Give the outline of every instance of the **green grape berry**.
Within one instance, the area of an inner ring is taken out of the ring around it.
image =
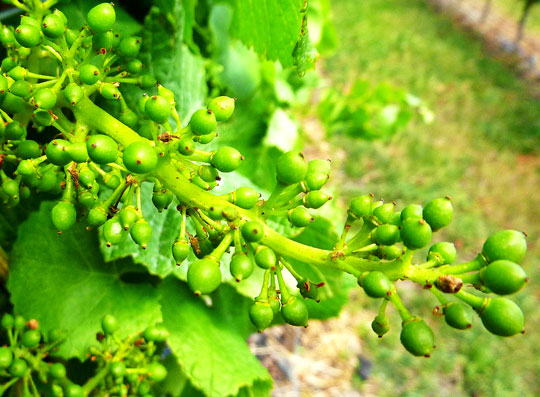
[[[146,341],[161,342],[165,342],[169,335],[169,331],[162,324],[158,324],[149,327],[145,329],[144,333],[143,331],[143,336]]]
[[[218,288],[221,283],[221,272],[218,263],[210,259],[204,258],[191,264],[187,273],[187,278],[188,284],[192,291],[197,295],[204,295],[209,294]]]
[[[111,163],[115,161],[118,155],[118,146],[116,142],[110,137],[106,135],[100,134],[92,135],[87,139],[86,145],[88,154],[91,160],[99,164],[106,164]]]
[[[303,205],[307,208],[317,209],[321,207],[326,203],[332,198],[323,192],[319,190],[315,190],[307,193],[303,198]]]
[[[434,255],[441,259],[441,265],[446,265],[451,264],[455,261],[457,253],[455,247],[453,243],[445,242],[439,242],[432,245],[429,250],[428,255],[428,260]]]
[[[247,279],[253,272],[254,268],[253,262],[246,254],[242,253],[236,253],[232,258],[230,264],[230,272],[237,282]]]
[[[379,222],[383,224],[389,223],[392,221],[395,208],[395,204],[391,203],[386,203],[381,205],[373,210],[373,216],[376,217]]]
[[[58,38],[63,35],[65,28],[65,23],[63,19],[58,15],[53,14],[49,14],[43,18],[42,25],[42,30],[43,34],[49,38],[54,39]]]
[[[274,313],[271,306],[267,300],[255,300],[250,308],[249,312],[249,316],[251,321],[256,328],[258,332],[262,332],[265,329],[269,327],[272,322],[274,317]]]
[[[453,207],[450,198],[448,196],[444,198],[438,198],[431,201],[423,208],[423,217],[426,221],[431,227],[434,232],[450,224],[453,218]]]
[[[84,186],[88,188],[91,188],[95,180],[95,175],[93,171],[89,169],[86,165],[85,167],[81,168],[79,172],[79,182]]]
[[[132,111],[128,109],[120,115],[119,120],[124,124],[128,126],[133,129],[136,128],[138,122],[138,118],[135,112]]]
[[[122,226],[126,231],[139,219],[139,215],[136,208],[132,205],[126,205],[120,210],[119,214],[120,222]]]
[[[39,44],[41,39],[39,27],[33,25],[27,24],[23,24],[18,26],[15,30],[15,35],[14,33],[15,38],[20,45],[24,47],[29,48],[35,47]]]
[[[159,212],[161,212],[169,206],[172,201],[173,196],[171,195],[169,190],[165,189],[159,189],[153,191],[152,199],[153,205],[157,208]]]
[[[112,29],[116,19],[116,14],[112,3],[101,3],[94,7],[88,12],[87,16],[87,20],[88,24],[93,31],[97,33],[102,33],[108,30]]]
[[[239,151],[229,146],[225,146],[220,148],[212,154],[211,161],[212,165],[222,172],[231,172],[237,169],[241,164],[244,158]]]
[[[145,114],[153,121],[157,123],[165,123],[168,119],[170,115],[172,110],[171,105],[165,97],[161,96],[151,96],[145,103]]]
[[[315,302],[320,302],[319,292],[319,288],[325,283],[317,284],[312,281],[308,279],[309,280],[302,280],[297,283],[297,286],[303,298],[307,298],[317,301]]]
[[[527,245],[525,235],[521,232],[513,230],[503,230],[495,233],[488,238],[484,243],[482,251],[489,263],[500,259],[505,259],[519,264],[525,256],[527,249]]]
[[[142,42],[142,38],[135,36],[131,36],[122,39],[120,43],[118,48],[118,52],[123,56],[127,58],[133,58],[137,56],[140,50]]]
[[[24,332],[21,337],[21,344],[26,347],[29,348],[33,348],[38,346],[41,340],[41,334],[38,330],[32,329],[31,329]]]
[[[158,163],[158,156],[153,146],[146,140],[142,140],[131,143],[124,150],[123,161],[126,168],[130,171],[137,174],[145,174],[155,169]]]
[[[24,80],[20,80],[13,82],[13,83],[9,89],[9,92],[14,95],[23,98],[29,96],[32,90],[31,84]]]
[[[10,373],[13,377],[18,378],[23,377],[26,373],[28,369],[28,365],[26,361],[24,359],[20,358],[15,358],[12,362],[8,369],[9,375]]]
[[[275,253],[271,248],[262,245],[256,248],[255,255],[255,263],[263,269],[269,269],[274,268],[277,262],[277,257]]]
[[[367,217],[371,215],[371,206],[374,198],[370,195],[363,195],[354,198],[351,202],[349,206],[350,211],[358,218]]]
[[[67,151],[70,157],[74,162],[78,163],[82,163],[87,162],[89,158],[86,143],[82,142],[74,142],[68,147]]]
[[[52,125],[54,121],[53,115],[49,111],[45,110],[36,110],[32,115],[32,120],[33,122],[36,127],[46,127]]]
[[[116,361],[110,364],[110,371],[111,375],[115,378],[122,378],[126,373],[126,366],[124,362],[120,361]]]
[[[106,314],[103,318],[101,323],[102,329],[106,334],[111,334],[115,332],[118,328],[118,323],[117,318],[110,314]]]
[[[434,334],[430,327],[426,324],[424,320],[415,317],[403,323],[400,338],[402,344],[408,352],[416,356],[424,356],[428,357],[433,349],[434,345]]]
[[[16,41],[15,37],[12,32],[8,27],[4,25],[4,26],[0,27],[0,43],[2,43],[5,47],[12,46]]]
[[[3,315],[1,321],[1,326],[6,329],[12,328],[14,325],[14,318],[11,314],[7,313]]]
[[[80,86],[75,83],[69,83],[65,88],[63,92],[65,100],[66,99],[73,107],[77,104],[83,99],[84,95],[84,91]]]
[[[30,159],[39,157],[41,154],[41,149],[39,143],[35,141],[31,140],[25,140],[20,142],[17,146],[17,156],[23,159]]]
[[[506,337],[514,335],[523,332],[524,322],[524,317],[520,307],[510,300],[505,298],[488,298],[489,300],[479,314],[483,324],[487,330],[493,334]]]
[[[20,123],[15,121],[8,123],[4,130],[5,138],[9,140],[17,140],[23,137],[24,136],[26,132],[26,128]]]
[[[191,248],[190,245],[187,240],[183,239],[179,239],[181,240],[176,240],[172,247],[172,253],[177,265],[179,265],[188,257],[190,252],[191,252]]]
[[[432,236],[432,231],[430,226],[425,220],[421,219],[419,220],[415,218],[408,218],[403,221],[400,234],[402,239],[405,246],[411,249],[418,249],[422,248],[426,246],[430,243]]]
[[[373,298],[380,298],[387,297],[391,290],[392,284],[388,277],[384,273],[377,271],[371,271],[366,276],[361,279],[361,285],[364,289],[367,295]]]
[[[17,314],[14,319],[14,327],[17,331],[21,331],[25,328],[26,324],[25,318]]]
[[[276,165],[276,175],[279,182],[285,185],[291,185],[302,181],[306,175],[308,167],[303,155],[299,152],[292,151],[282,154],[278,159]]]
[[[62,232],[68,229],[74,225],[76,221],[76,217],[77,213],[75,207],[72,202],[66,201],[59,201],[53,208],[51,212],[51,217],[53,224],[58,231]]]
[[[508,260],[501,259],[490,263],[487,267],[483,268],[480,273],[480,278],[483,284],[494,293],[501,295],[505,295],[512,294],[519,291],[525,284],[528,280],[527,275],[521,266]]]
[[[101,75],[99,69],[94,65],[90,64],[86,64],[80,67],[79,76],[80,79],[83,84],[92,85],[94,84],[100,79]]]
[[[423,213],[423,209],[421,205],[415,204],[410,204],[405,207],[401,212],[400,217],[402,222],[403,222],[407,219],[414,219],[418,220],[422,219]]]
[[[104,223],[103,228],[103,236],[108,248],[114,245],[118,245],[122,243],[126,240],[128,233],[120,221],[119,217],[115,216]]]
[[[403,251],[402,249],[394,245],[390,246],[381,246],[380,248],[381,258],[391,260],[398,258],[402,255]]]
[[[473,318],[471,309],[466,305],[462,303],[458,302],[451,302],[444,307],[445,320],[448,325],[454,328],[462,330],[468,329],[472,327]]]
[[[52,328],[47,335],[47,341],[48,343],[52,343],[57,342],[64,339],[66,336],[63,331],[57,328]]]
[[[152,362],[147,368],[148,378],[153,381],[157,382],[161,382],[165,379],[167,375],[167,371],[165,367],[161,364],[157,362]]]
[[[208,105],[208,109],[215,115],[216,121],[220,122],[228,120],[232,115],[234,111],[235,107],[235,99],[225,96],[221,96],[212,99]]]
[[[138,85],[143,89],[149,89],[155,86],[157,83],[156,79],[151,75],[149,74],[144,74],[138,77]]]
[[[50,373],[51,377],[57,380],[65,379],[66,375],[66,370],[65,366],[61,363],[58,362],[53,364],[50,368]]]
[[[118,88],[116,83],[104,83],[100,85],[98,90],[101,95],[106,99],[111,100],[116,100],[121,98],[121,93],[119,89]]]
[[[291,325],[298,326],[302,326],[306,327],[308,322],[309,313],[306,304],[302,300],[297,298],[296,296],[291,296],[287,302],[283,303],[281,309],[281,313],[285,322]]]
[[[398,227],[394,225],[388,224],[384,224],[379,226],[374,230],[374,234],[373,236],[376,243],[383,245],[390,246],[396,243],[400,236],[400,232]]]
[[[0,350],[0,368],[3,369],[9,368],[13,360],[13,354],[12,350],[8,347],[1,347]]]
[[[214,132],[217,126],[216,118],[214,114],[211,110],[205,109],[200,109],[195,111],[191,117],[189,124],[193,133],[198,136],[212,134],[210,133]]]
[[[146,249],[147,245],[150,241],[152,236],[152,228],[148,222],[144,219],[140,219],[131,227],[130,232],[131,237],[135,243],[139,245],[144,249]]]
[[[126,70],[132,75],[138,75],[141,71],[143,67],[143,63],[138,59],[133,59],[128,62],[126,66]]]
[[[84,397],[85,395],[84,389],[79,385],[72,383],[65,387],[65,396],[68,397]]]
[[[252,220],[245,223],[241,228],[242,235],[247,242],[256,242],[262,239],[264,235],[264,228],[262,224],[256,220]]]
[[[305,178],[306,185],[309,191],[317,190],[321,189],[325,185],[329,178],[331,169],[330,161],[328,160],[315,159],[308,162],[308,169]]]
[[[219,179],[219,173],[217,169],[212,166],[203,165],[201,166],[200,166],[198,170],[198,174],[203,181],[208,182],[214,182]]]
[[[194,153],[195,147],[195,143],[190,137],[186,136],[186,137],[181,138],[178,143],[178,149],[179,153],[185,156],[189,156]]]
[[[372,329],[380,338],[390,331],[390,323],[388,319],[385,315],[377,315],[374,319],[371,324]]]
[[[108,31],[94,34],[93,39],[93,45],[96,50],[102,52],[100,51],[104,51],[106,52],[112,50],[114,36],[112,31],[110,30]]]
[[[292,225],[298,227],[306,227],[310,225],[314,220],[313,216],[309,212],[305,207],[300,206],[293,209],[289,210],[288,214],[288,218]]]
[[[245,209],[250,209],[254,207],[258,201],[260,196],[258,192],[254,189],[249,187],[241,187],[233,192],[233,203],[239,207]]]

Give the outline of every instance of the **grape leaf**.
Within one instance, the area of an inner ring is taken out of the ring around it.
[[[203,300],[193,295],[186,284],[173,278],[167,278],[160,286],[163,319],[163,323],[171,333],[168,342],[182,369],[194,386],[210,396],[223,396],[236,395],[242,387],[250,387],[256,382],[257,389],[267,394],[272,384],[271,377],[250,351],[246,343],[247,337],[254,329],[249,320],[248,309],[252,301],[237,294],[231,286],[224,284],[212,295],[212,306],[207,306]]]
[[[228,0],[234,10],[233,22],[231,26],[231,34],[253,49],[260,55],[270,60],[278,60],[284,67],[293,65],[293,58],[292,54],[298,40],[302,23],[304,0]]]
[[[161,84],[172,90],[175,94],[177,109],[182,119],[189,117],[194,111],[202,107],[206,99],[207,92],[206,77],[203,58],[197,55],[192,54],[188,48],[183,42],[184,32],[184,23],[186,16],[191,14],[185,10],[180,3],[175,3],[173,10],[167,10],[165,14],[158,7],[153,7],[145,21],[141,58],[149,65],[149,70]]]
[[[223,66],[222,70],[217,73],[217,77],[222,85],[225,86],[230,93],[240,101],[249,100],[261,83],[261,62],[256,53],[246,47],[239,41],[231,38],[228,33],[232,19],[232,8],[224,4],[216,4],[211,11],[208,23],[214,44],[214,59]]]
[[[105,314],[111,314],[118,318],[120,326],[119,337],[139,331],[161,319],[157,289],[151,283],[151,278],[139,267],[127,260],[108,263],[104,262],[99,251],[97,237],[94,232],[87,232],[82,224],[78,224],[62,234],[58,235],[50,220],[53,203],[43,202],[38,212],[32,213],[19,229],[19,235],[12,252],[10,274],[8,285],[15,311],[28,319],[36,318],[45,332],[53,328],[60,328],[70,336],[61,346],[58,354],[65,358],[74,357],[84,359],[87,347],[95,341],[95,335],[100,329],[101,320]]]

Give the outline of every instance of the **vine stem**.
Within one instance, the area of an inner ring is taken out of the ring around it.
[[[246,220],[257,219],[264,225],[264,233],[260,243],[270,247],[280,256],[317,266],[323,266],[350,273],[351,267],[356,272],[379,270],[385,272],[390,278],[395,280],[405,278],[437,278],[441,273],[443,267],[434,269],[417,269],[411,264],[410,257],[406,255],[400,259],[388,262],[376,261],[350,256],[336,255],[336,252],[312,247],[289,239],[276,232],[266,225],[257,215],[257,209],[247,210],[237,207],[238,212],[241,218]],[[212,207],[224,207],[231,204],[222,198],[200,188],[192,183],[178,171],[169,155],[161,158],[157,168],[153,172],[153,176],[174,193],[182,205],[207,211]],[[89,128],[93,128],[109,136],[125,147],[136,141],[146,140],[136,132],[96,105],[86,97],[72,108],[76,119],[87,124]],[[365,238],[375,225],[364,225],[358,235],[348,243]],[[265,207],[283,191],[284,187],[278,184],[272,198],[265,203]],[[456,272],[463,268],[451,268]]]
[[[0,278],[2,281],[2,283],[5,283],[8,277],[9,271],[9,259],[6,252],[4,250],[2,246],[0,246]]]

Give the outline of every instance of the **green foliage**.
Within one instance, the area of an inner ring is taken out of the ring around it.
[[[326,129],[329,138],[335,134],[346,134],[355,138],[369,139],[386,138],[403,129],[418,115],[426,123],[431,123],[434,115],[420,99],[388,83],[380,83],[374,87],[369,80],[356,80],[352,85],[349,93],[345,94],[336,88],[328,88],[318,106],[318,114]]]

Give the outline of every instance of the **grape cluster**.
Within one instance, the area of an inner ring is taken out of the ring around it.
[[[103,3],[91,9],[87,16],[88,24],[79,31],[68,30],[66,16],[57,9],[40,20],[26,16],[22,17],[20,26],[13,28],[3,26],[0,40],[9,54],[2,62],[0,81],[0,116],[3,122],[0,126],[0,201],[10,209],[34,191],[60,197],[52,212],[52,221],[59,233],[66,231],[78,220],[85,219],[89,228],[100,228],[108,246],[121,244],[129,236],[144,249],[151,239],[152,229],[141,211],[141,184],[146,181],[154,184],[152,200],[159,212],[167,208],[175,196],[150,174],[157,167],[159,158],[171,153],[184,175],[197,185],[209,191],[216,186],[220,171],[231,172],[241,165],[243,158],[237,150],[227,146],[211,152],[198,150],[195,143],[206,144],[215,139],[217,123],[226,120],[231,116],[235,106],[234,100],[227,97],[214,98],[205,109],[194,112],[188,125],[182,130],[172,91],[156,83],[155,78],[145,72],[143,63],[137,58],[142,42],[141,38],[135,36],[121,37],[112,30],[115,20],[115,11],[112,3]],[[128,144],[119,145],[115,139],[82,122],[78,116],[81,106],[90,99],[99,103],[121,123],[138,130],[140,136]],[[135,110],[130,108],[121,91],[123,84],[135,85],[143,90]],[[43,145],[38,141],[52,126],[57,132],[56,137]],[[176,259],[183,254],[176,244],[174,249]],[[177,123],[174,130],[169,123],[171,117]],[[99,195],[103,190],[112,190],[111,194]],[[35,57],[41,60],[35,71]],[[66,111],[76,120],[66,116]]]
[[[453,217],[453,208],[449,197],[433,199],[423,207],[417,204],[409,205],[398,212],[394,203],[375,202],[370,194],[354,198],[350,203],[349,214],[343,235],[337,248],[340,255],[353,255],[358,258],[365,258],[378,264],[368,271],[356,272],[359,284],[370,298],[383,299],[378,314],[372,324],[373,331],[381,337],[389,331],[389,322],[385,314],[388,301],[394,305],[402,318],[401,342],[408,351],[417,356],[429,356],[434,346],[434,334],[424,320],[410,314],[401,301],[393,282],[399,279],[408,279],[416,282],[432,292],[441,304],[435,311],[443,315],[448,325],[461,331],[472,327],[474,309],[488,331],[498,336],[510,336],[523,332],[524,318],[520,308],[509,299],[489,296],[489,294],[506,295],[518,292],[529,280],[520,264],[526,254],[527,246],[524,233],[512,230],[498,231],[486,240],[481,253],[472,261],[456,265],[456,248],[451,242],[439,242],[430,246],[433,233],[450,224]],[[412,265],[411,260],[415,251],[429,247],[426,262]],[[347,240],[348,231],[357,220],[362,222],[361,228],[355,236]],[[409,264],[409,269],[402,274],[393,275],[393,271]],[[481,293],[481,295],[465,291],[468,287]]]
[[[452,328],[469,329],[472,323],[471,308],[478,313],[485,327],[495,335],[509,336],[523,331],[523,314],[511,300],[490,295],[509,295],[521,289],[528,279],[519,264],[527,251],[524,234],[510,230],[496,233],[487,240],[481,253],[472,261],[455,265],[456,249],[449,241],[431,244],[425,263],[412,263],[415,252],[430,246],[433,233],[451,223],[454,211],[449,197],[435,199],[423,206],[411,204],[398,211],[395,204],[374,200],[372,195],[358,196],[351,201],[342,235],[333,250],[318,249],[291,241],[272,230],[265,221],[272,216],[286,219],[293,228],[306,228],[314,221],[317,210],[333,198],[321,190],[330,177],[330,160],[306,160],[299,151],[284,152],[276,162],[276,187],[266,200],[251,187],[241,187],[220,196],[211,193],[221,179],[220,174],[235,171],[245,158],[232,146],[206,152],[200,147],[216,139],[218,125],[232,117],[236,100],[221,95],[194,113],[183,128],[172,91],[157,83],[138,57],[143,40],[138,36],[123,37],[114,30],[115,12],[112,3],[101,3],[88,12],[87,23],[79,30],[68,29],[66,16],[59,10],[49,11],[42,2],[34,2],[38,10],[28,9],[19,26],[0,28],[0,40],[8,54],[1,62],[0,87],[0,202],[10,209],[36,191],[58,199],[51,212],[53,226],[62,234],[80,220],[90,229],[99,228],[107,247],[123,244],[129,237],[144,250],[151,241],[152,227],[142,212],[142,184],[153,185],[152,202],[159,212],[167,209],[177,198],[181,221],[179,234],[171,248],[171,255],[179,266],[193,253],[197,259],[188,265],[187,282],[196,295],[212,294],[222,283],[221,261],[226,253],[232,253],[229,270],[237,283],[249,278],[257,265],[265,271],[260,290],[248,314],[258,332],[266,329],[277,317],[294,326],[307,326],[309,314],[304,299],[319,301],[323,280],[311,280],[296,270],[296,260],[353,274],[367,295],[383,302],[371,328],[381,337],[390,329],[386,309],[391,302],[402,318],[401,341],[413,355],[426,356],[433,350],[434,335],[425,321],[409,313],[399,297],[394,282],[409,279],[427,288],[441,303],[439,310]],[[126,360],[110,364],[111,348],[107,342],[92,355],[106,358],[101,364],[107,371],[114,366],[117,374],[105,382],[121,394],[145,388],[146,380],[135,377]],[[135,354],[141,361],[155,350],[152,343],[164,341],[159,330],[148,331]],[[114,320],[103,321],[104,340],[114,340]],[[126,85],[141,88],[135,102],[124,96]],[[164,369],[155,361],[149,376],[149,380],[158,381]],[[285,271],[296,280],[296,288],[290,288],[283,279]]]
[[[9,344],[0,348],[0,376],[4,382],[0,387],[0,394],[4,394],[9,389],[20,385],[25,396],[39,396],[44,395],[78,397],[106,392],[121,396],[133,395],[150,396],[154,384],[161,381],[166,377],[167,371],[163,365],[157,361],[156,353],[160,352],[168,333],[161,325],[150,326],[141,334],[121,340],[115,334],[117,322],[113,316],[107,315],[103,318],[102,325],[103,332],[97,335],[98,345],[90,347],[88,355],[97,364],[96,375],[90,379],[82,386],[71,381],[67,376],[67,369],[63,362],[51,359],[65,339],[64,332],[54,328],[44,335],[40,330],[37,320],[26,321],[23,317],[6,314],[2,317],[1,326],[6,333]]]

